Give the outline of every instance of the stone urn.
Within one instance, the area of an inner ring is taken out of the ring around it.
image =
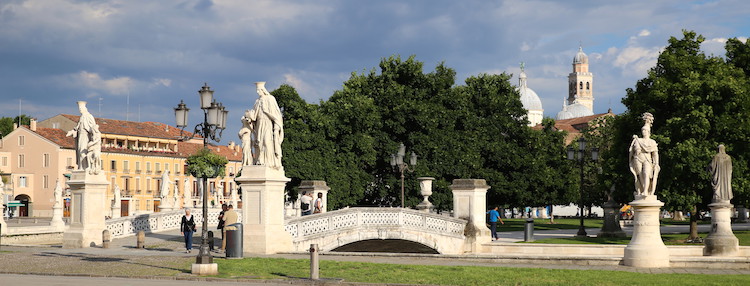
[[[423,197],[423,201],[417,205],[416,208],[425,212],[429,212],[434,206],[429,202],[429,198],[432,194],[432,182],[436,179],[432,177],[419,177],[418,179],[420,186],[420,193]]]

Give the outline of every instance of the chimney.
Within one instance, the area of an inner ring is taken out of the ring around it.
[[[31,118],[30,121],[30,127],[31,131],[34,131],[35,132],[37,128],[37,122],[35,118]]]
[[[13,123],[13,130],[16,130],[18,127],[18,123]]]

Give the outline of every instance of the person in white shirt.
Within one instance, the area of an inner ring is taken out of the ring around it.
[[[312,193],[304,192],[302,197],[300,198],[301,204],[300,209],[301,207],[302,212],[302,216],[310,215],[312,212],[312,203],[313,199],[311,194]]]
[[[323,205],[323,194],[319,192],[317,195],[317,198],[314,202],[313,213],[322,213]]]

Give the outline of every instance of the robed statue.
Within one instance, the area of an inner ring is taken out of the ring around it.
[[[647,112],[641,116],[644,121],[644,125],[641,129],[643,138],[639,138],[633,134],[633,140],[630,145],[629,150],[629,158],[630,172],[634,175],[635,183],[635,194],[637,200],[639,196],[647,196],[654,195],[658,176],[660,169],[658,151],[658,145],[654,140],[650,138],[651,132],[651,128],[654,118],[652,114]]]
[[[711,183],[713,188],[713,192],[712,203],[719,203],[723,202],[728,203],[733,197],[731,182],[732,176],[732,158],[725,152],[725,147],[723,144],[718,146],[718,152],[714,157],[709,167],[709,171],[712,179]]]
[[[252,110],[248,110],[242,120],[248,122],[242,125],[251,130],[250,147],[252,155],[252,165],[263,165],[278,169],[282,167],[281,159],[282,155],[281,145],[283,140],[283,121],[280,109],[274,96],[269,93],[264,86],[265,82],[256,82],[256,90],[259,96]],[[240,136],[243,140],[242,144],[244,149],[248,145],[245,138],[240,133]],[[243,163],[246,161],[243,157]]]
[[[253,114],[251,110],[246,110],[245,115],[241,118],[242,126],[238,134],[241,141],[242,155],[242,166],[253,165],[254,160],[253,155],[257,152],[253,150],[254,146],[252,138],[253,134],[253,130],[251,118],[252,114]]]
[[[169,170],[165,170],[162,174],[161,178],[160,193],[160,198],[163,200],[168,198],[169,197],[169,193],[170,185],[174,184],[171,180],[169,176]]]
[[[98,174],[101,170],[101,134],[93,116],[87,109],[85,100],[77,102],[81,115],[76,126],[65,135],[69,137],[74,137],[75,143],[77,164],[79,170],[87,170],[91,174]]]

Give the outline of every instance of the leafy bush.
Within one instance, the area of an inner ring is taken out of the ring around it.
[[[225,167],[228,161],[225,157],[213,153],[208,149],[204,148],[187,158],[186,162],[188,171],[191,175],[197,178],[205,177],[208,178],[223,177],[225,174]]]

